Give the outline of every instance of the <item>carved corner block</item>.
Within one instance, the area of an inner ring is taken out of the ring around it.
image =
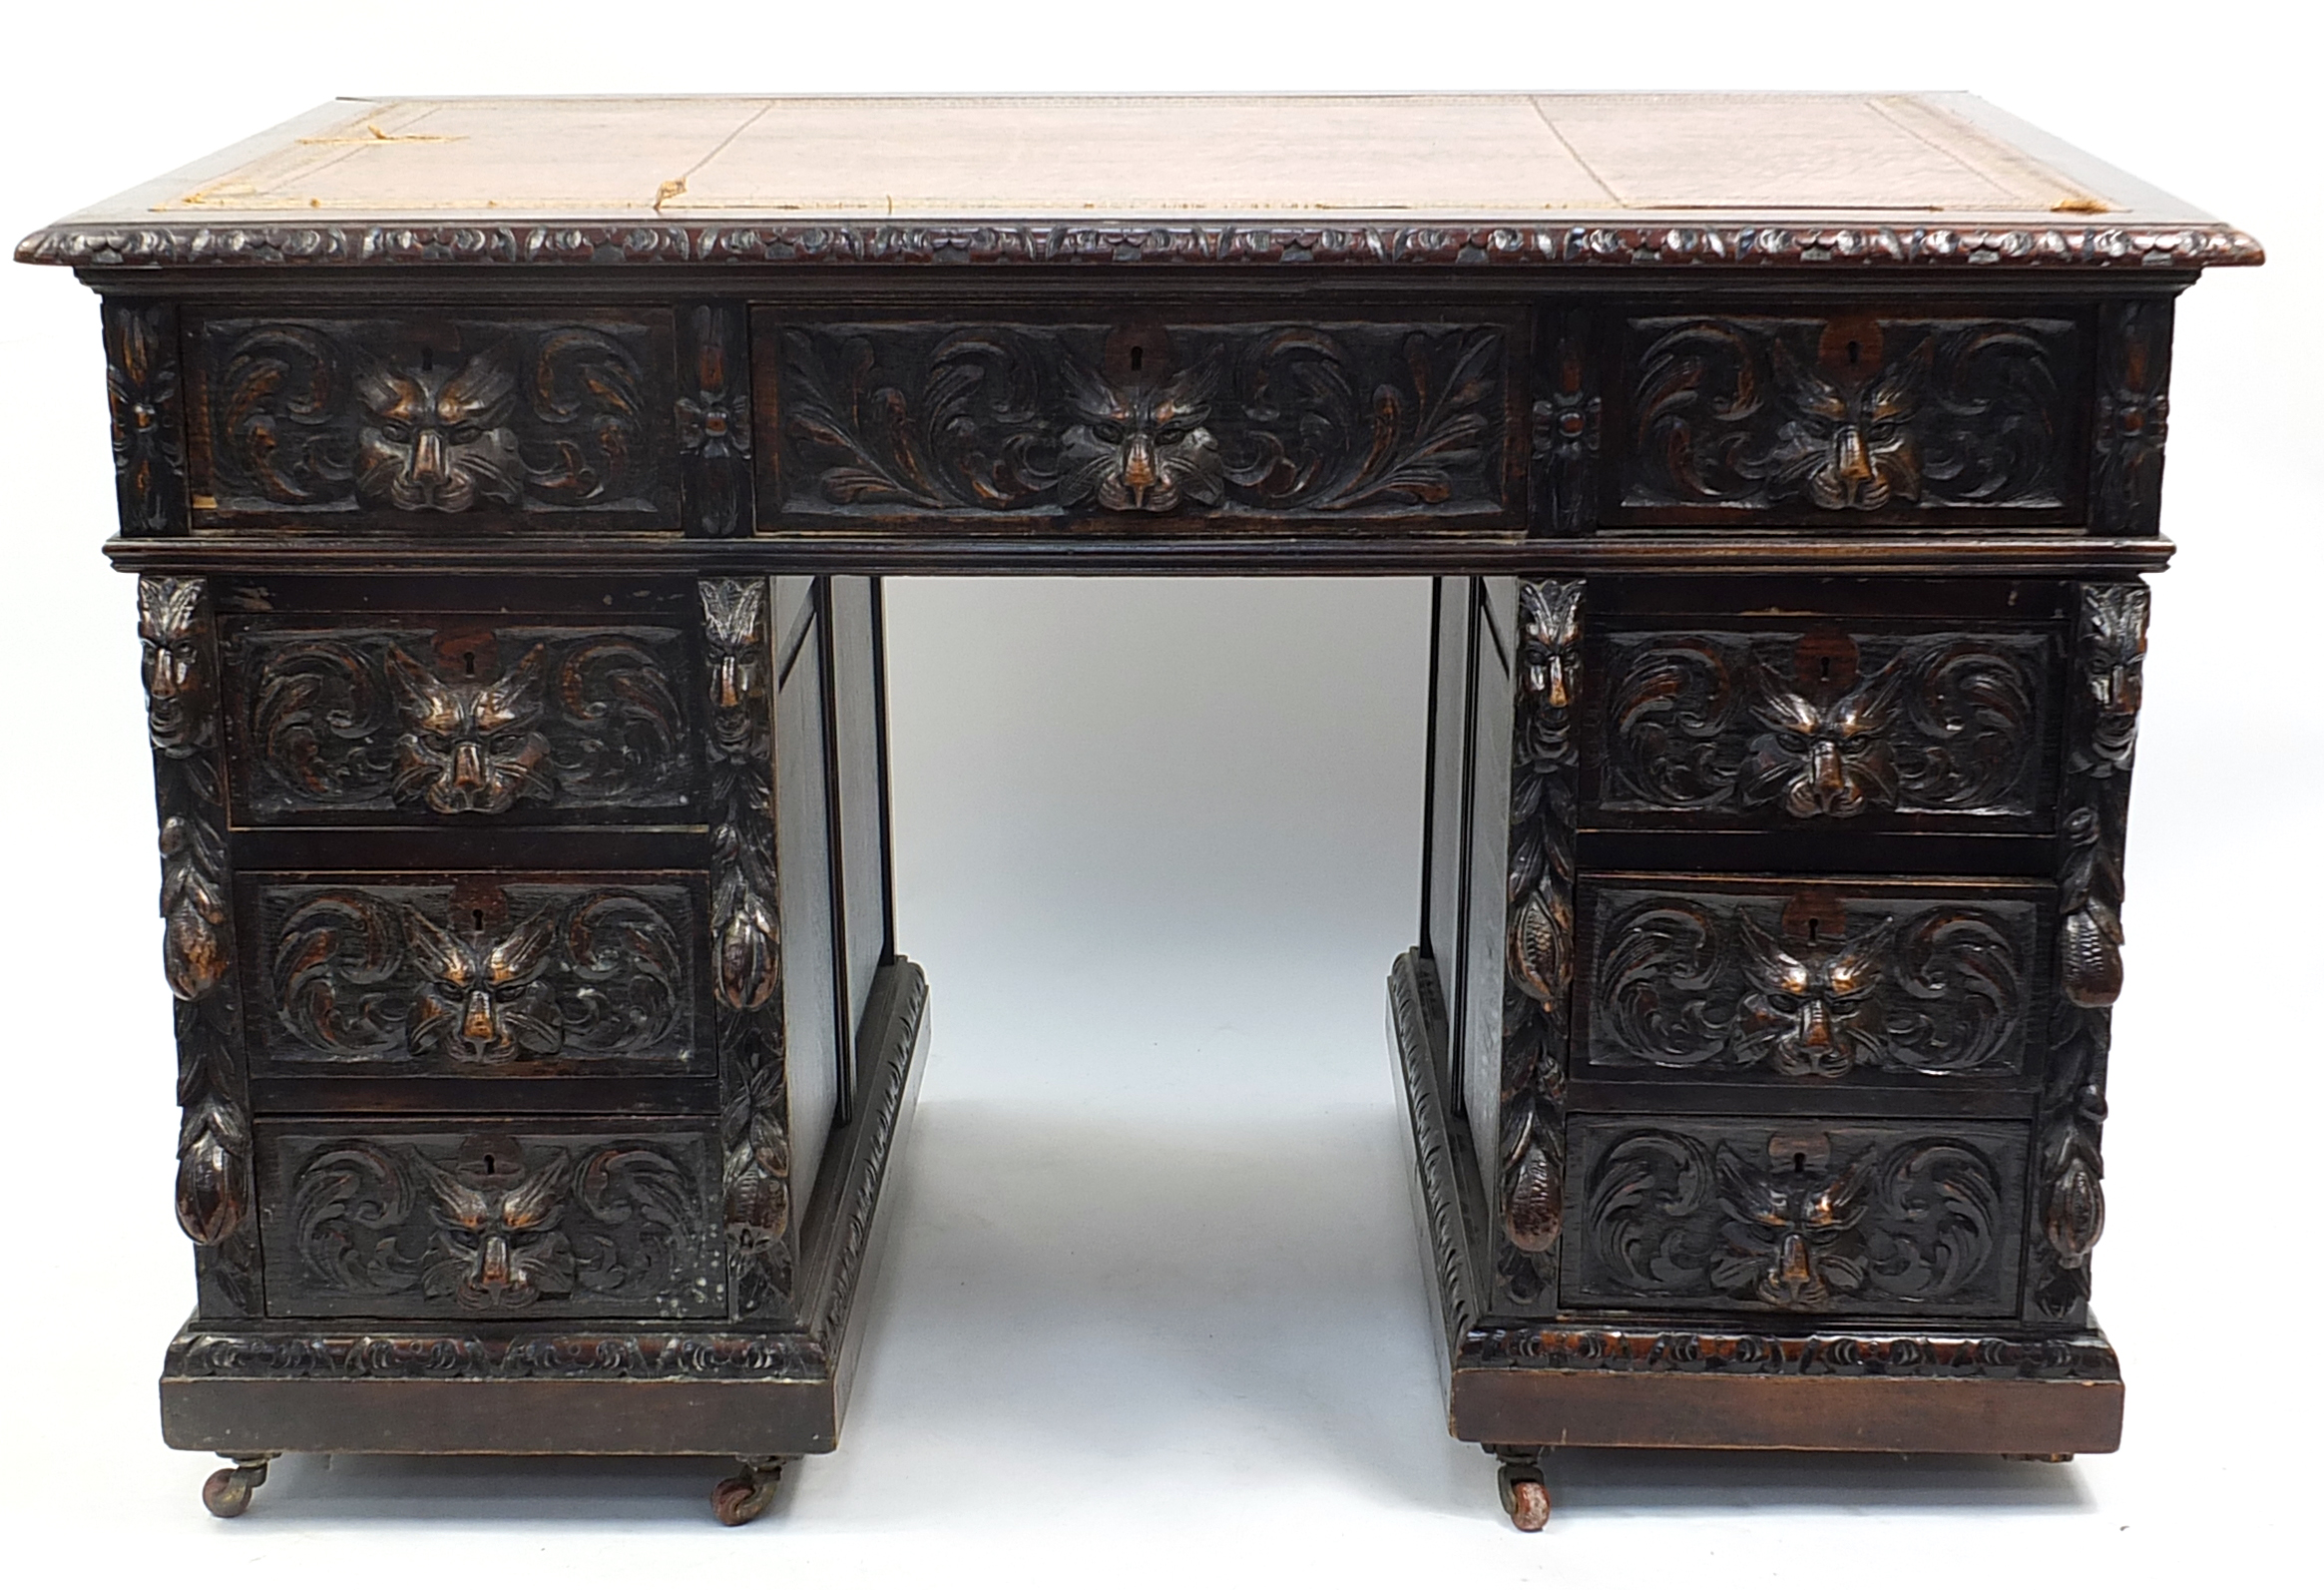
[[[177,311],[173,304],[108,299],[103,307],[112,444],[122,534],[135,536],[183,535],[190,525]]]
[[[1544,314],[1538,335],[1536,396],[1532,406],[1532,450],[1536,484],[1534,533],[1568,537],[1587,533],[1597,525],[1604,404],[1592,338],[1592,318],[1589,310],[1571,309]]]
[[[2094,408],[2091,529],[2099,534],[2145,536],[2159,534],[2160,499],[2168,414],[2168,384],[2174,305],[2169,299],[2132,299],[2105,303],[2099,315],[2099,356]]]
[[[1495,1289],[1510,1305],[1531,1309],[1555,1304],[1559,1244],[1565,1228],[1565,1134],[1574,948],[1583,581],[1518,583],[1518,635],[1515,679],[1499,1149],[1493,1238]]]
[[[263,1310],[252,1174],[252,1137],[236,997],[222,786],[218,646],[207,580],[148,576],[139,585],[140,631],[159,816],[165,970],[174,997],[182,1120],[176,1202],[180,1225],[197,1247],[198,1313],[205,1319],[256,1318]]]
[[[749,338],[746,308],[736,301],[682,304],[678,314],[679,388],[675,401],[675,434],[680,462],[686,532],[691,536],[717,538],[749,536],[754,523]]]

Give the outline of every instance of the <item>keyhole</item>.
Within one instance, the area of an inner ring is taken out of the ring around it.
[[[1804,1151],[1793,1155],[1793,1171],[1795,1175],[1805,1175],[1806,1165]],[[489,1158],[487,1162],[488,1170],[490,1163]]]
[[[473,909],[471,913],[474,929],[479,932],[483,931],[485,924],[485,915],[481,909]]]
[[[1133,345],[1130,350],[1129,363],[1130,369],[1134,372],[1142,371],[1144,351],[1142,346]]]
[[[1820,919],[1811,916],[1807,921],[1807,940],[1812,944],[1818,942],[1820,935]]]
[[[488,1154],[484,1157],[483,1164],[484,1173],[489,1176],[495,1173],[495,1157]]]
[[[422,372],[432,372],[433,366],[433,351],[431,346],[423,345],[420,349],[420,368]],[[1853,360],[1853,344],[1851,344],[1851,357]]]
[[[470,678],[475,677],[475,654],[472,650],[461,654],[462,663],[465,675]],[[1828,676],[1828,662],[1826,668]]]
[[[1861,344],[1859,340],[1851,339],[1847,344],[1846,349],[1848,362],[1853,366],[1859,363],[1861,358]]]
[[[1819,660],[1819,678],[1821,682],[1828,683],[1831,675],[1832,660],[1827,656]]]

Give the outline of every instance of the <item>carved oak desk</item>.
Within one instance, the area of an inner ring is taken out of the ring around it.
[[[2257,263],[2255,243],[1970,99],[1905,95],[1390,99],[343,101],[32,237],[18,258],[72,265],[102,294],[121,522],[110,556],[138,575],[182,1100],[178,1217],[196,1247],[197,1301],[161,1382],[167,1439],[231,1455],[205,1499],[236,1513],[277,1451],[738,1453],[719,1515],[753,1516],[784,1457],[832,1447],[851,1369],[849,1330],[924,1039],[925,983],[890,933],[880,575],[934,571],[1433,574],[1436,583],[1421,939],[1389,981],[1428,1265],[1444,1330],[1452,1434],[1498,1449],[1512,1516],[1539,1528],[1545,1444],[2071,1452],[2116,1445],[2122,1381],[2089,1310],[2127,791],[2157,522],[2173,297],[2206,265]]]

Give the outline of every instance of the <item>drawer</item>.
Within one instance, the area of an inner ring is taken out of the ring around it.
[[[1575,1116],[1570,1124],[1568,1210],[1579,1215],[1579,1229],[1563,1247],[1562,1301],[1565,1307],[1817,1315],[2003,1318],[2018,1314],[2027,1128],[1969,1122],[1898,1122],[1856,1128],[1752,1117]]]
[[[666,309],[561,307],[536,314],[434,311],[353,315],[340,310],[203,311],[187,315],[185,339],[191,374],[188,463],[193,523],[199,529],[307,526],[345,532],[367,525],[403,532],[556,529],[678,529],[682,495],[674,437],[677,392],[674,314]]]
[[[229,619],[224,626],[227,722],[233,766],[232,816],[236,825],[630,822],[662,824],[702,820],[703,765],[695,705],[702,696],[694,633],[675,624],[554,619],[511,623],[490,614],[430,614],[354,619]]]
[[[2082,524],[2092,463],[2089,439],[2093,312],[2085,305],[1923,306],[1777,304],[1712,314],[1674,314],[1658,307],[1609,318],[1602,523],[1605,528],[1802,528],[1854,533],[1882,529],[2038,529]]]
[[[1582,768],[1583,826],[1737,829],[1840,828],[2016,833],[2049,832],[2055,777],[2060,639],[2055,624],[1865,618],[1729,620],[1701,628],[1625,617],[1592,629],[1586,641],[1587,738]]]
[[[2022,1080],[2039,1069],[2055,889],[2039,883],[1585,874],[1578,882],[1577,1073],[1583,1079],[1840,1084]]]
[[[726,1284],[714,1122],[703,1117],[637,1122],[425,1119],[397,1120],[263,1119],[256,1129],[267,1314],[278,1318],[477,1319],[664,1319],[724,1317]]]
[[[524,1078],[681,1076],[714,1071],[706,972],[697,946],[707,918],[706,880],[701,873],[251,873],[242,874],[237,892],[244,937],[245,1022],[252,1073],[263,1076]]]
[[[914,535],[1037,529],[1071,519],[1130,531],[1299,523],[1317,529],[1508,528],[1523,524],[1526,478],[1511,350],[1523,344],[1516,319],[1492,316],[1305,321],[1182,314],[1139,319],[883,318],[764,309],[753,320],[761,524],[769,528],[889,529]]]

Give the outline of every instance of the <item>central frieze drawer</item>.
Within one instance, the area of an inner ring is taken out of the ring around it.
[[[752,319],[763,528],[891,529],[921,534],[1040,529],[1063,520],[1120,520],[1122,530],[1297,523],[1314,528],[1517,528],[1526,513],[1521,395],[1511,367],[1523,344],[1515,318],[1223,319],[1191,314],[1135,320],[828,317],[763,309]]]
[[[1908,1122],[1849,1128],[1773,1118],[1576,1116],[1570,1127],[1568,1210],[1575,1216],[1564,1250],[1561,1301],[1570,1308],[1984,1318],[2016,1316],[2024,1220],[2026,1128],[1986,1123]]]
[[[253,1074],[308,1077],[415,1076],[524,1079],[557,1076],[674,1076],[711,1072],[706,976],[697,946],[709,910],[701,873],[519,874],[473,873],[243,874],[245,1017]]]
[[[261,1122],[257,1135],[267,1313],[278,1318],[495,1319],[723,1317],[726,1291],[714,1124],[704,1118],[654,1122],[409,1120],[397,1122],[292,1119]]]
[[[2039,1071],[2055,890],[2048,882],[2030,883],[1584,874],[1577,889],[1581,977],[1577,986],[1577,1075],[1592,1080],[1858,1084],[1912,1081],[2018,1082]]]

